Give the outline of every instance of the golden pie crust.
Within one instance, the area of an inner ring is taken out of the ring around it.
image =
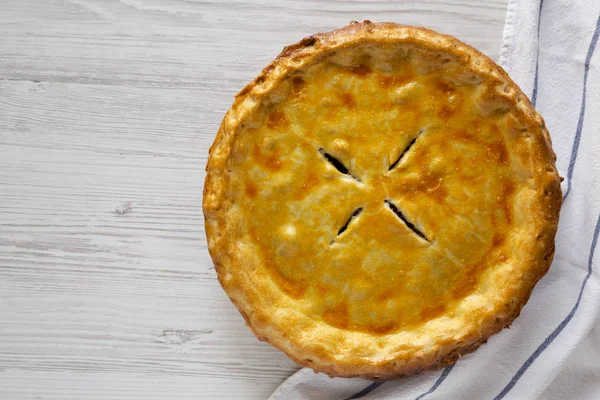
[[[478,51],[452,37],[421,28],[365,21],[326,33],[316,34],[288,47],[236,96],[235,102],[225,116],[209,155],[203,203],[209,249],[221,284],[256,336],[286,353],[299,364],[333,376],[387,379],[442,367],[479,347],[518,316],[537,281],[545,274],[551,262],[561,200],[560,181],[547,129],[525,95],[500,67]]]

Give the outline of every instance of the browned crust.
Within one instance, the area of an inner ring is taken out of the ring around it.
[[[542,119],[537,113],[526,96],[508,76],[504,70],[482,53],[452,37],[421,28],[403,26],[392,23],[373,23],[365,21],[361,23],[356,22],[337,30],[313,35],[283,49],[279,56],[266,67],[259,76],[238,93],[234,103],[226,115],[210,150],[204,191],[203,206],[209,250],[221,283],[255,335],[283,351],[298,364],[332,376],[355,377],[377,380],[397,378],[443,367],[454,362],[463,355],[474,351],[490,337],[512,323],[528,300],[535,285],[547,272],[554,254],[554,241],[562,199],[559,175],[555,166],[556,157],[552,149],[550,137]],[[232,287],[223,278],[222,266],[228,264],[233,257],[229,252],[225,211],[230,205],[224,191],[227,184],[227,162],[239,123],[248,111],[248,104],[256,103],[290,71],[302,67],[328,52],[370,41],[381,43],[412,43],[437,51],[442,51],[453,55],[494,88],[493,96],[503,98],[511,108],[530,129],[532,144],[529,148],[536,151],[530,156],[537,167],[533,173],[538,194],[536,206],[539,224],[531,230],[537,232],[536,245],[531,248],[529,260],[520,272],[522,276],[512,299],[476,332],[472,332],[458,343],[450,342],[438,347],[436,351],[408,359],[396,359],[374,364],[332,361],[328,354],[288,346],[285,340],[263,327],[264,320],[249,314],[248,305],[241,305],[238,288]]]

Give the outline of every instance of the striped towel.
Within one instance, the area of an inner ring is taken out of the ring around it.
[[[508,11],[500,63],[530,98],[547,123],[558,158],[558,170],[565,179],[562,185],[564,200],[557,238],[557,247],[554,262],[548,274],[541,280],[521,315],[511,327],[490,339],[488,344],[443,370],[395,381],[374,383],[359,379],[335,379],[303,369],[284,382],[270,398],[271,400],[320,399],[525,399],[600,399],[600,326],[595,328],[600,308],[600,251],[595,253],[600,227],[600,52],[595,50],[600,30],[600,0],[509,0]]]

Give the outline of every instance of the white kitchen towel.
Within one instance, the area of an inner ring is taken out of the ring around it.
[[[374,383],[359,379],[332,379],[304,368],[284,382],[270,398],[271,400],[404,399],[600,399],[600,328],[594,328],[600,308],[600,251],[594,253],[600,229],[600,53],[596,49],[600,28],[600,0],[509,0],[508,10],[500,63],[529,97],[545,120],[553,141],[560,173],[565,179],[562,186],[564,199],[559,225],[555,258],[549,273],[539,282],[530,300],[512,326],[492,338],[474,354],[466,356],[443,370],[394,381]]]

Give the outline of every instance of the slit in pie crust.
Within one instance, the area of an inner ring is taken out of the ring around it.
[[[236,96],[235,102],[225,116],[209,155],[203,205],[209,249],[221,284],[256,336],[280,349],[299,364],[333,376],[387,379],[441,367],[472,351],[515,319],[552,261],[561,197],[560,183],[548,131],[525,95],[500,67],[483,54],[456,39],[427,29],[364,21],[328,33],[316,34],[288,47]]]

